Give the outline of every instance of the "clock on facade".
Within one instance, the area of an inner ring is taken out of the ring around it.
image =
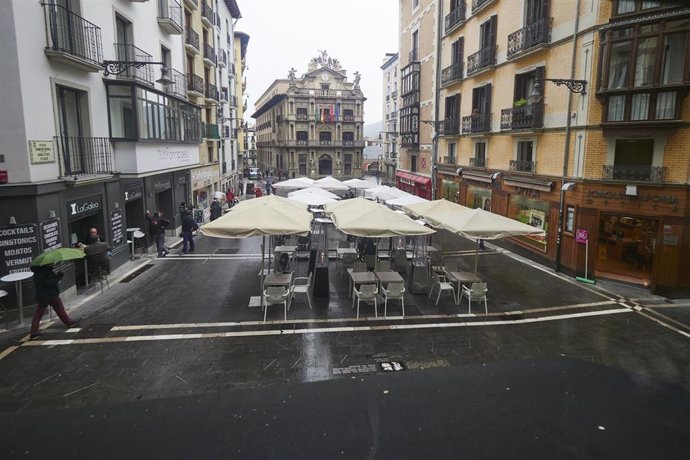
[[[324,81],[324,82],[329,80],[329,74],[325,73],[322,73],[321,76],[322,81]]]

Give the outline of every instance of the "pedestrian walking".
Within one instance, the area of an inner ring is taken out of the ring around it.
[[[183,245],[182,249],[181,254],[187,254],[187,252],[194,252],[195,248],[194,237],[193,231],[194,232],[199,229],[196,223],[193,218],[191,211],[187,210],[183,215],[182,222],[182,226],[181,233],[183,240]]]
[[[220,217],[222,213],[222,208],[217,198],[214,198],[212,204],[211,202],[210,211],[210,220],[213,221]]]
[[[61,321],[68,327],[72,327],[81,322],[79,318],[72,319],[67,313],[60,297],[59,282],[64,275],[62,271],[53,272],[54,264],[40,266],[32,266],[31,269],[34,274],[34,284],[37,303],[37,307],[32,320],[30,335],[31,338],[35,338],[41,335],[39,331],[40,326],[40,322],[48,306],[51,306]]]
[[[169,226],[169,221],[163,217],[163,212],[161,211],[155,212],[152,217],[148,209],[146,212],[146,218],[149,223],[149,231],[156,245],[158,257],[164,257],[170,252],[165,245],[165,229]]]
[[[271,183],[269,179],[268,178],[265,182],[265,190],[267,195],[270,195],[271,187]]]
[[[226,198],[229,209],[230,207],[231,209],[234,205],[235,196],[234,193],[231,188],[228,188],[226,192]]]

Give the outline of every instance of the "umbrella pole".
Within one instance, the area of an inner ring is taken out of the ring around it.
[[[264,269],[264,264],[265,242],[265,234],[262,238],[261,250],[262,256],[260,269],[261,277],[260,275],[261,283],[260,282],[261,286],[260,285],[261,293],[261,303],[262,309],[264,306],[264,276],[265,278]]]
[[[476,242],[475,263],[474,272],[475,276],[477,273],[478,258],[479,248],[479,241],[480,241],[477,237]]]

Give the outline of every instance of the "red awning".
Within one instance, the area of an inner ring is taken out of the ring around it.
[[[431,178],[411,173],[402,171],[396,171],[396,177],[397,177],[411,181],[421,185],[426,185],[431,182]]]

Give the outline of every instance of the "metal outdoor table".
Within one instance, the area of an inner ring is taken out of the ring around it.
[[[298,247],[294,245],[282,245],[280,246],[276,246],[274,250],[274,252],[279,252],[294,253]]]
[[[126,232],[133,234],[130,236],[128,236],[128,241],[131,245],[131,251],[130,260],[134,260],[135,243],[134,232],[140,231],[140,227],[129,227],[131,228],[126,228]]]
[[[292,279],[292,272],[288,273],[282,273],[280,274],[270,273],[265,277],[264,282],[264,286],[285,286],[289,287],[291,283]]]
[[[478,276],[471,272],[446,272],[453,283],[455,281],[458,285],[457,305],[459,305],[460,291],[462,284],[468,283],[481,282],[481,279],[477,277]]]
[[[376,275],[372,272],[367,271],[361,272],[354,272],[354,271],[350,274],[353,285],[353,291],[358,284],[373,284],[377,283]],[[354,292],[350,291],[350,296],[352,296]]]
[[[19,324],[23,326],[23,304],[22,285],[22,281],[29,278],[33,277],[33,272],[29,271],[13,273],[3,276],[0,280],[4,282],[14,282],[17,296],[17,303],[19,311]]]
[[[374,273],[380,284],[381,285],[387,285],[391,283],[404,283],[404,280],[400,274],[394,271],[377,271]]]
[[[340,247],[336,249],[336,252],[338,256],[342,256],[344,254],[357,254],[357,249],[355,248],[350,248],[346,247],[340,248]]]

